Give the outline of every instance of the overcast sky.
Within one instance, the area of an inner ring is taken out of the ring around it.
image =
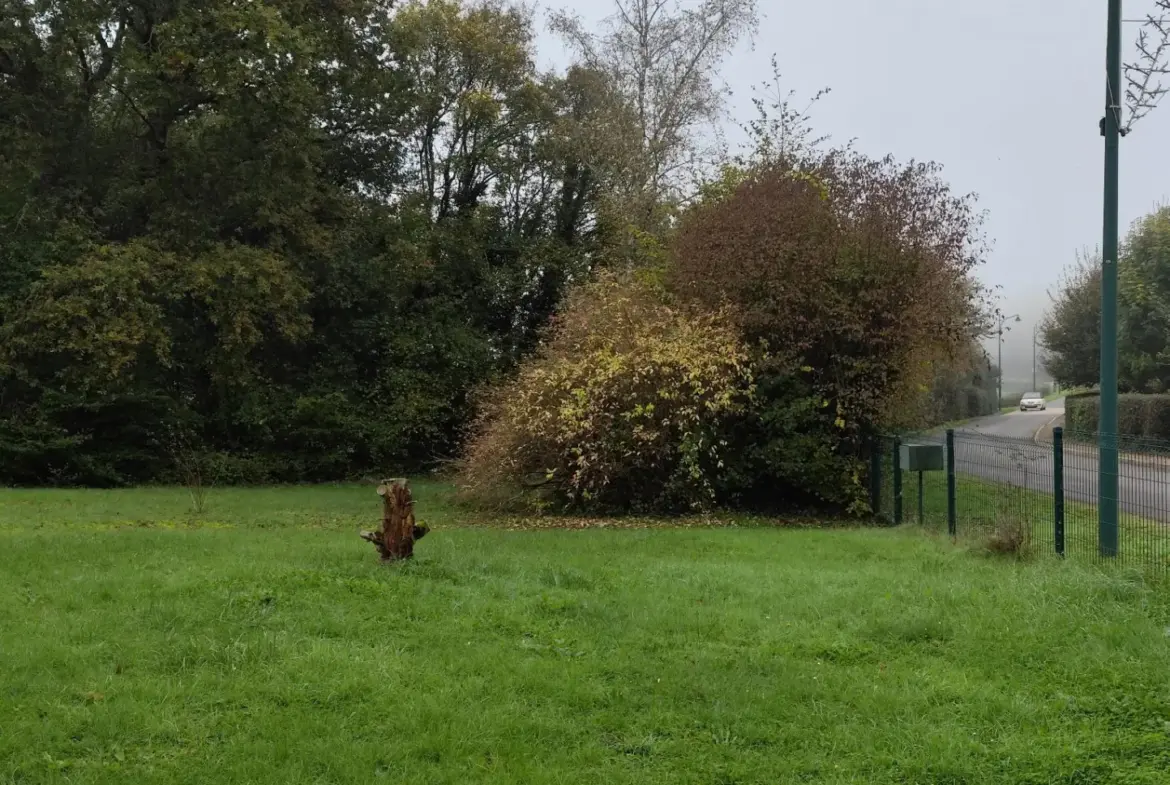
[[[986,229],[993,246],[980,276],[986,283],[1000,287],[1004,312],[1024,318],[1004,342],[1005,378],[1031,378],[1031,328],[1048,304],[1047,293],[1079,249],[1098,247],[1101,237],[1103,144],[1098,127],[1104,102],[1106,0],[760,0],[765,15],[753,49],[743,45],[725,64],[722,75],[734,93],[728,109],[732,115],[749,116],[751,87],[769,77],[769,59],[775,53],[787,86],[805,97],[826,86],[833,92],[814,109],[815,129],[842,143],[852,138],[864,153],[938,161],[955,191],[976,193],[988,217]],[[1170,197],[1170,99],[1122,141],[1121,220],[1124,227]],[[573,6],[588,20],[598,20],[612,11],[612,0],[582,0],[572,4],[553,0],[548,7]],[[544,33],[539,44],[546,66],[569,61],[558,40]],[[1125,0],[1125,17],[1139,19],[1152,4],[1152,0]],[[1126,58],[1132,53],[1138,26],[1126,24]]]

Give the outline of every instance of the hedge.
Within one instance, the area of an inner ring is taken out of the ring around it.
[[[1170,394],[1121,394],[1118,400],[1118,436],[1158,439],[1170,439]],[[1098,430],[1099,414],[1099,394],[1092,393],[1067,397],[1066,402],[1066,427],[1069,431],[1081,433],[1094,433]]]

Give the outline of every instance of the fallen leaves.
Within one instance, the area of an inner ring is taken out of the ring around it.
[[[569,516],[555,515],[531,516],[503,516],[486,520],[466,521],[470,526],[497,528],[512,531],[549,530],[581,530],[610,529],[619,530],[749,528],[837,528],[857,526],[857,521],[797,515],[782,517],[747,517],[715,514],[672,517],[636,516],[614,517]]]

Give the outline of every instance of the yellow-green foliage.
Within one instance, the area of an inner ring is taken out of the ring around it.
[[[462,465],[461,485],[465,496],[476,502],[526,507],[557,506],[605,510],[697,509],[709,506],[715,498],[714,475],[723,467],[724,449],[720,427],[750,401],[753,380],[746,351],[723,313],[695,314],[663,304],[652,285],[629,277],[606,276],[571,295],[542,351],[515,378],[489,391]]]
[[[215,245],[198,254],[178,255],[143,240],[95,247],[72,264],[47,267],[20,306],[12,310],[0,331],[0,362],[19,369],[39,363],[42,368],[54,367],[58,384],[100,390],[116,387],[142,365],[173,366],[184,352],[193,354],[210,377],[218,381],[240,380],[248,374],[249,355],[274,335],[291,341],[306,336],[310,324],[302,309],[309,293],[301,277],[279,255],[246,246]],[[190,336],[202,321],[213,340],[207,345],[196,346]]]

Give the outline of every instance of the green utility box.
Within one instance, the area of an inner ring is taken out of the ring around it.
[[[945,470],[945,456],[943,444],[904,444],[901,446],[900,465],[901,470],[912,472],[941,471]]]

